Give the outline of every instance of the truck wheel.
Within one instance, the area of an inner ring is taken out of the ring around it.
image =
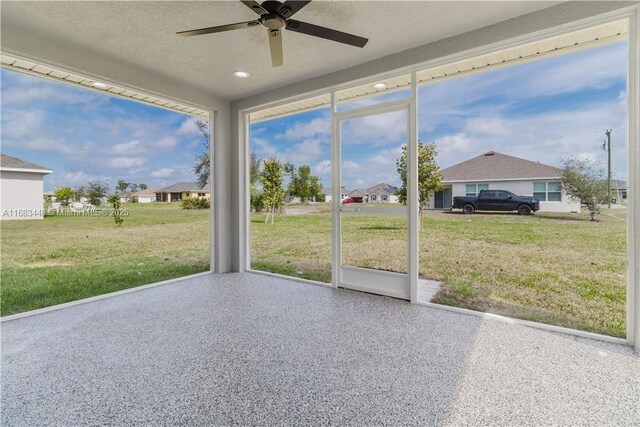
[[[527,215],[531,214],[532,210],[530,206],[526,205],[520,205],[519,207],[518,205],[517,212],[521,215]]]
[[[464,214],[472,214],[476,211],[475,210],[474,206],[470,204],[467,204],[463,206],[462,210]]]

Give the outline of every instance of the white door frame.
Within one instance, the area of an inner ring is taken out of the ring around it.
[[[417,199],[413,196],[417,193],[417,175],[416,171],[417,161],[415,157],[417,143],[415,126],[416,122],[412,117],[416,106],[414,97],[357,108],[339,112],[335,110],[335,101],[332,95],[332,106],[331,110],[332,122],[332,194],[341,194],[341,137],[340,124],[344,121],[393,112],[406,112],[407,160],[409,167],[407,183],[408,187],[408,206],[381,209],[376,207],[342,206],[341,197],[332,197],[332,261],[333,267],[332,282],[333,286],[365,291],[414,301],[414,295],[417,295],[417,260],[417,238],[415,234],[417,217]],[[356,267],[342,266],[341,214],[344,212],[367,212],[375,214],[392,213],[406,214],[407,226],[407,273],[396,273]],[[416,215],[412,215],[414,210]]]

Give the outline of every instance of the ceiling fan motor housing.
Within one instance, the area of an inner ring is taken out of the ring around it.
[[[262,17],[261,20],[262,24],[268,28],[274,30],[280,29],[284,27],[286,23],[285,19],[276,14],[270,14]]]

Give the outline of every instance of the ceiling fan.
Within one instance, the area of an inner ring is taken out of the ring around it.
[[[362,48],[366,45],[369,39],[328,28],[292,19],[290,18],[308,4],[312,0],[288,0],[283,3],[273,0],[265,1],[261,4],[253,0],[242,0],[240,1],[260,16],[257,20],[178,32],[178,35],[185,37],[201,35],[254,27],[261,25],[267,28],[272,64],[273,68],[283,65],[282,31],[284,29]]]

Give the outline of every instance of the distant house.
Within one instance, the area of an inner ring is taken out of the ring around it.
[[[147,203],[156,201],[156,193],[160,190],[153,188],[146,188],[148,189],[138,191],[132,194],[131,197],[135,197],[139,203]]]
[[[9,220],[42,219],[44,215],[43,182],[44,175],[52,173],[52,170],[18,158],[3,154],[0,157],[0,208],[1,214],[0,219]]]
[[[180,182],[160,189],[155,191],[156,201],[163,202],[169,202],[180,201],[186,198],[210,198],[210,191],[206,188],[200,189],[197,182]]]
[[[380,183],[364,189],[355,189],[349,193],[349,197],[356,203],[398,203],[399,201],[397,195],[398,188],[386,183]]]
[[[627,182],[619,180],[611,179],[611,191],[612,199],[614,199],[616,204],[623,204],[627,202]]]
[[[322,193],[323,193],[325,198],[325,202],[331,202],[332,200],[331,188],[330,187],[328,188],[323,188]],[[345,186],[341,187],[341,195],[340,197],[341,201],[344,200],[349,197],[350,192]]]
[[[449,209],[452,205],[452,198],[456,196],[476,196],[480,190],[506,190],[518,195],[533,196],[540,200],[540,211],[563,212],[580,212],[580,203],[572,200],[562,191],[560,181],[563,169],[548,165],[496,152],[491,151],[441,170],[443,177],[444,189],[436,193],[430,200],[427,208],[436,209]]]

